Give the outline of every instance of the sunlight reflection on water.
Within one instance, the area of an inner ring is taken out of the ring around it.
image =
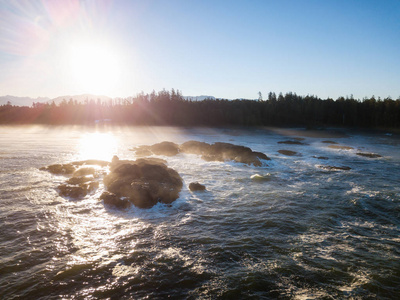
[[[87,133],[82,136],[78,145],[79,159],[83,160],[88,159],[110,160],[117,152],[118,145],[118,141],[115,136],[111,133],[104,133],[97,132],[93,133]]]

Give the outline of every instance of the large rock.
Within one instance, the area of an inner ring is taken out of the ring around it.
[[[172,142],[164,141],[165,142],[158,143],[150,146],[146,145],[142,145],[135,148],[133,150],[137,156],[149,156],[153,154],[157,155],[174,156],[178,154],[179,152],[179,145],[176,144]]]
[[[203,152],[202,159],[209,161],[233,161],[250,165],[259,166],[263,165],[259,159],[267,160],[271,160],[264,153],[252,151],[249,147],[231,144],[229,143],[218,142],[209,146],[207,151]]]
[[[120,203],[121,200],[126,200],[138,207],[143,208],[150,208],[159,202],[164,203],[171,203],[178,198],[183,184],[180,176],[175,170],[168,168],[162,160],[150,159],[139,159],[135,161],[120,160],[115,156],[110,166],[111,172],[104,177],[104,184],[109,194],[102,196],[106,204],[119,203],[115,206],[125,206],[125,202]]]
[[[180,151],[186,153],[191,154],[202,155],[208,153],[210,150],[211,145],[207,143],[203,142],[195,141],[188,141],[180,145]]]

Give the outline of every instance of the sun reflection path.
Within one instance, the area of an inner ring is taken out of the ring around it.
[[[78,154],[79,160],[96,159],[110,161],[113,156],[117,153],[118,141],[115,136],[111,133],[101,133],[97,132],[95,133],[88,133],[83,136],[82,137],[78,146]]]

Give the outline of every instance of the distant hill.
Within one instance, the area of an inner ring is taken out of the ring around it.
[[[28,97],[20,97],[8,95],[4,96],[0,96],[0,105],[4,105],[8,103],[9,102],[12,104],[10,105],[19,106],[32,106],[33,101],[34,102],[38,102],[45,103],[49,101],[50,99],[51,98],[43,97],[34,98]]]

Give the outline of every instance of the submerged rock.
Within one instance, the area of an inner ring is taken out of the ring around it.
[[[294,156],[298,154],[297,152],[289,150],[278,150],[279,153],[287,156]]]
[[[382,157],[381,155],[374,153],[365,153],[359,152],[355,154],[357,155],[369,158],[378,158]]]
[[[79,199],[84,197],[90,192],[98,188],[99,184],[98,182],[94,181],[89,181],[91,182],[76,184],[62,184],[58,186],[59,195],[61,196],[74,198],[75,199]]]
[[[307,145],[307,144],[302,142],[298,140],[288,140],[286,141],[279,141],[278,144],[285,144],[300,145]]]
[[[331,144],[339,144],[337,142],[328,140],[324,140],[323,142],[322,140],[322,143]]]
[[[73,164],[69,163],[67,164],[60,164],[48,165],[50,166],[40,168],[40,170],[47,171],[53,174],[58,175],[67,175],[71,174],[75,172],[76,168]]]
[[[162,160],[148,159],[140,159],[133,161],[120,160],[115,156],[110,166],[111,172],[104,177],[104,184],[108,192],[115,195],[115,197],[109,195],[102,197],[107,199],[106,203],[118,203],[117,206],[120,206],[119,202],[115,199],[126,200],[138,207],[143,208],[150,208],[159,202],[164,203],[171,203],[177,199],[183,185],[182,180],[178,173],[164,164]]]
[[[323,156],[314,156],[312,157],[318,159],[323,160],[327,160],[330,158]]]
[[[192,191],[202,191],[206,190],[206,187],[198,182],[193,182],[189,184],[189,189]]]
[[[346,166],[321,166],[323,165],[319,166],[320,168],[331,171],[342,170],[346,171],[351,170],[351,168]]]
[[[332,149],[345,150],[350,150],[354,149],[353,147],[340,145],[329,145],[328,147]]]

